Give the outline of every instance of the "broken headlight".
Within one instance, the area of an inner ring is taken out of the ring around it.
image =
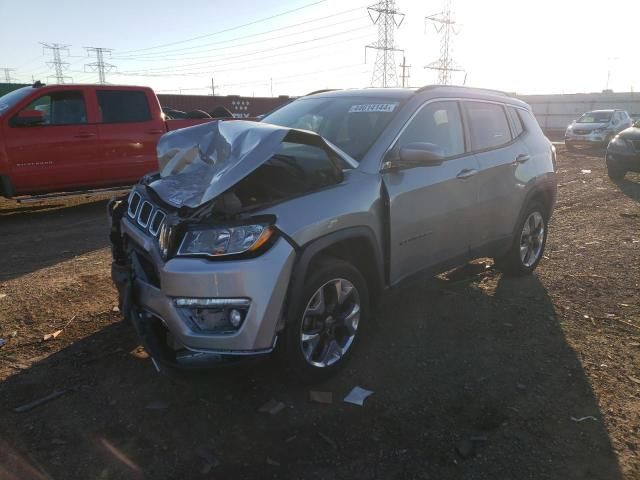
[[[187,231],[178,250],[178,256],[210,256],[214,257],[230,255],[235,255],[252,252],[257,252],[263,247],[267,245],[274,235],[275,230],[272,226],[260,224],[244,225],[192,230]]]

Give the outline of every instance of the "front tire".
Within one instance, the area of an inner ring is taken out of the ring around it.
[[[366,281],[361,274],[353,265],[341,260],[330,258],[324,258],[313,266],[313,272],[305,279],[301,298],[293,299],[294,307],[284,332],[281,356],[290,374],[297,380],[305,383],[319,381],[333,374],[343,366],[350,356],[361,335],[362,325],[369,321],[369,299]]]
[[[526,208],[519,222],[511,248],[504,256],[495,259],[495,265],[506,274],[517,276],[527,275],[533,272],[542,258],[546,244],[547,232],[548,212],[540,202],[532,202]]]

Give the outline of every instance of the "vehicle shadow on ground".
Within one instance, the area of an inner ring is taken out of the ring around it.
[[[640,202],[640,184],[638,180],[640,180],[640,175],[636,174],[631,179],[626,177],[620,180],[615,181],[616,185],[618,186],[622,193],[629,197],[637,202]],[[633,174],[627,172],[627,176],[632,176]]]
[[[106,199],[101,199],[92,202],[60,207],[58,203],[46,205],[15,207],[4,204],[0,210],[0,250],[2,254],[2,267],[0,271],[0,281],[6,281],[86,253],[109,246],[109,234],[106,215]]]
[[[578,357],[567,343],[549,296],[536,275],[517,279],[506,278],[482,263],[472,264],[438,278],[426,278],[392,292],[366,330],[354,358],[338,375],[310,388],[289,382],[276,362],[264,361],[250,368],[173,377],[158,376],[149,362],[127,353],[138,344],[130,328],[118,322],[0,383],[0,471],[18,472],[17,479],[40,478],[32,470],[59,478],[290,478],[294,479],[452,478],[621,479],[621,475],[598,404]],[[24,414],[9,409],[59,389],[74,387],[66,395]],[[342,398],[355,384],[376,392],[360,407],[343,403]],[[333,392],[333,404],[309,402],[309,389]],[[285,409],[274,415],[258,411],[271,398],[284,403]]]

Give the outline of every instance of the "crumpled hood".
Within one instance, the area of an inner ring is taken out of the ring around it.
[[[257,122],[234,120],[230,121],[214,121],[200,125],[170,132],[162,136],[157,146],[160,178],[148,184],[165,202],[176,207],[185,207],[195,208],[213,199],[233,186],[271,158],[280,149],[282,141],[294,137],[293,141],[312,144],[323,144],[324,140],[318,134]]]

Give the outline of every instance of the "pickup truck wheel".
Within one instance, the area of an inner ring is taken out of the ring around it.
[[[369,320],[369,300],[366,282],[360,272],[353,265],[341,260],[327,258],[316,264],[313,272],[305,279],[302,296],[285,329],[281,357],[290,373],[296,379],[305,383],[318,381],[329,376],[342,367],[350,356],[358,339],[361,335],[362,323]]]
[[[507,274],[519,276],[529,274],[535,270],[543,255],[547,237],[547,227],[548,215],[547,211],[541,203],[537,202],[532,202],[525,210],[519,222],[513,242],[512,246],[505,256],[494,259],[496,267]]]

